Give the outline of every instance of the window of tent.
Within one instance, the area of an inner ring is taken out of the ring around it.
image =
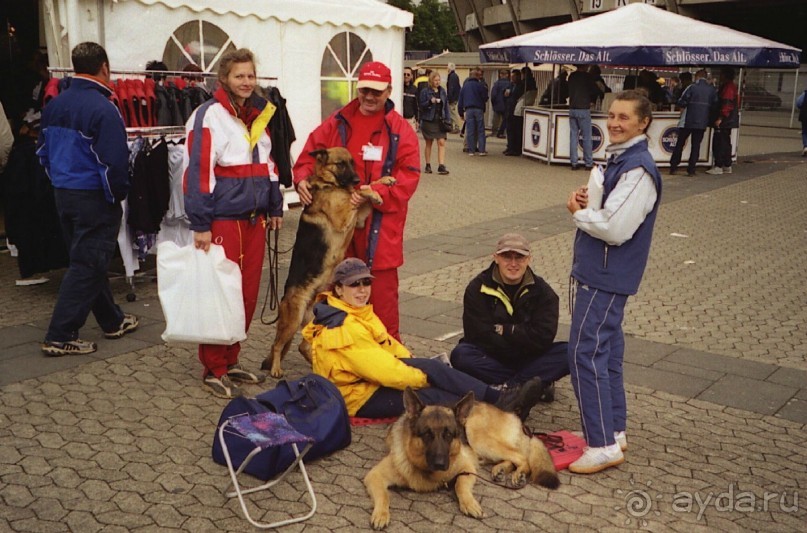
[[[351,32],[343,32],[333,37],[324,51],[321,66],[321,116],[323,120],[350,101],[355,95],[359,69],[365,63],[373,61],[373,56],[363,39]]]
[[[214,72],[217,67],[217,63],[223,54],[238,49],[229,36],[219,27],[211,23],[200,20],[195,20],[183,24],[176,29],[166,43],[163,54],[163,61],[170,70],[182,71],[188,64],[195,64],[204,72]]]

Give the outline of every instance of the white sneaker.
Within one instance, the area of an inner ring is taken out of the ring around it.
[[[50,278],[44,277],[37,277],[35,278],[28,278],[20,279],[16,280],[15,285],[18,286],[29,286],[42,284],[48,282]]]
[[[723,167],[723,169],[722,169],[724,174],[732,174],[732,167],[730,166],[728,167]]]
[[[621,451],[625,452],[628,448],[626,434],[624,430],[619,432],[615,432],[614,435],[616,443],[619,445]]]
[[[581,457],[577,460],[569,465],[569,471],[573,473],[584,474],[592,474],[623,463],[624,461],[624,456],[618,445],[615,444],[611,446],[592,448],[588,446]]]
[[[719,167],[714,167],[706,171],[706,174],[715,175],[722,175],[724,172],[723,168]]]
[[[802,157],[807,157],[807,147],[804,147],[803,151],[802,152]]]

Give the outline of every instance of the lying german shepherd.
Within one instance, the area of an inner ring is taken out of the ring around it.
[[[497,463],[492,470],[494,480],[507,481],[509,485],[520,487],[525,485],[528,479],[553,490],[559,486],[559,480],[550,456],[542,442],[527,436],[517,415],[504,412],[489,404],[475,402],[472,392],[460,400],[453,408],[441,406],[425,406],[410,387],[404,391],[405,413],[391,427],[386,439],[390,453],[365,476],[364,482],[374,506],[371,521],[372,528],[381,529],[389,525],[390,517],[388,488],[392,486],[404,487],[420,492],[430,492],[453,483],[461,512],[477,519],[483,516],[482,509],[472,492],[477,472],[478,458]]]
[[[281,361],[288,351],[294,336],[298,329],[313,318],[311,310],[316,294],[327,287],[335,267],[343,258],[356,226],[362,227],[372,208],[371,202],[378,205],[382,203],[381,197],[371,189],[357,189],[359,178],[354,169],[352,157],[347,149],[340,147],[310,152],[315,159],[315,172],[309,179],[312,202],[304,208],[300,218],[284,293],[279,306],[276,336],[269,355],[264,359],[261,368],[270,371],[270,375],[275,378],[282,377]],[[349,202],[354,190],[370,200],[357,208]],[[308,344],[302,340],[299,350],[311,362]],[[392,185],[396,182],[391,176],[379,180],[386,185]]]

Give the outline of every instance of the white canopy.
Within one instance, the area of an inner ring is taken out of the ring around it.
[[[42,14],[51,67],[70,67],[70,49],[82,41],[96,41],[105,47],[113,71],[142,71],[148,61],[166,59],[171,51],[210,70],[227,47],[248,48],[255,53],[258,76],[277,79],[275,83],[285,98],[298,140],[292,147],[292,154],[296,156],[308,135],[337,104],[356,95],[349,94],[361,63],[371,60],[386,62],[393,74],[393,100],[400,105],[403,82],[404,31],[414,23],[412,14],[377,0],[117,0],[111,3],[95,0],[43,0]]]
[[[232,13],[242,17],[253,16],[261,20],[274,19],[285,22],[292,21],[299,23],[313,23],[319,25],[380,27],[387,28],[403,28],[412,27],[413,15],[408,12],[382,4],[379,0],[201,0],[130,0],[146,5],[162,4],[173,9],[186,8],[194,12],[211,11],[217,14]]]
[[[754,67],[799,68],[800,49],[721,26],[703,22],[641,3],[635,3],[602,14],[480,46],[480,57],[483,62],[523,62],[569,64],[601,64],[635,66],[665,66],[724,65]]]

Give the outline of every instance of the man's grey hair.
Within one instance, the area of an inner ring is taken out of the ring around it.
[[[448,64],[448,70],[451,71],[455,70],[456,66],[455,63],[451,62],[449,63]]]

